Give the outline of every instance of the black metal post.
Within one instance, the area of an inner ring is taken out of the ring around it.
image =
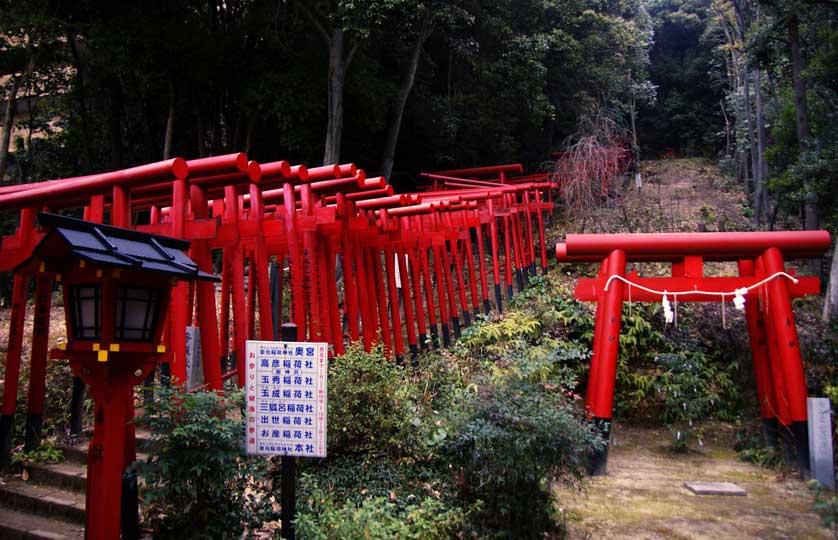
[[[78,377],[74,377],[72,381],[72,393],[70,405],[70,433],[73,435],[81,435],[83,428],[83,415],[85,392],[85,383]]]
[[[294,524],[296,505],[296,458],[291,456],[281,456],[281,535],[284,540],[295,540],[295,533]],[[292,323],[284,323],[281,328],[281,337],[283,341],[297,341],[298,337],[297,326]]]
[[[122,540],[139,540],[139,519],[138,496],[138,488],[136,471],[129,465],[123,476],[122,483],[121,516],[121,536]]]

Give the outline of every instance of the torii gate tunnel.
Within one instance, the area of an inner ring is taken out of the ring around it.
[[[793,271],[786,272],[785,261],[789,259],[821,257],[829,248],[831,235],[826,231],[797,231],[792,232],[667,233],[661,234],[569,234],[565,243],[556,244],[556,257],[561,262],[599,262],[600,266],[597,278],[579,278],[575,291],[575,299],[597,302],[593,351],[586,400],[587,413],[608,440],[612,415],[622,309],[624,301],[661,302],[665,293],[676,302],[743,301],[752,354],[761,415],[768,436],[780,434],[784,441],[796,447],[799,468],[804,475],[810,469],[807,421],[807,386],[790,299],[821,292],[818,277],[795,277]],[[626,275],[627,262],[671,262],[671,277],[639,277],[636,271]],[[738,276],[708,277],[703,274],[705,261],[732,261],[738,264]],[[593,455],[592,474],[602,474],[606,471],[608,446]]]
[[[39,210],[76,212],[87,220],[190,241],[189,255],[202,271],[212,273],[220,260],[222,281],[219,292],[211,282],[179,283],[173,287],[161,344],[171,355],[170,376],[181,383],[186,381],[186,327],[199,326],[205,388],[219,390],[227,377],[244,385],[244,370],[236,368],[235,359],[243,359],[246,339],[277,340],[280,322],[295,322],[299,340],[328,341],[335,356],[343,354],[346,342],[360,341],[367,350],[380,341],[391,358],[399,359],[429,345],[446,345],[481,311],[502,310],[503,296],[511,297],[516,281],[520,291],[539,265],[546,272],[548,260],[544,230],[545,212],[551,212],[555,182],[546,174],[524,176],[520,163],[444,171],[429,176],[434,183],[419,193],[396,195],[383,177],[369,178],[352,163],[311,168],[282,161],[260,164],[239,153],[187,161],[177,158],[113,172],[0,188],[0,211],[20,212],[16,233],[1,239],[0,271],[9,271],[29,257],[43,235],[34,221]],[[55,276],[37,274],[27,416],[27,448],[37,447],[44,404],[44,381],[48,354],[50,296]],[[8,462],[23,347],[29,276],[15,274],[0,424],[0,465]]]

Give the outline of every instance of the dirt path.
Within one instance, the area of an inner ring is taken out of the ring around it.
[[[616,426],[614,432],[615,445],[611,448],[607,476],[593,478],[584,492],[576,493],[562,490],[558,496],[567,515],[571,539],[669,540],[776,539],[827,539],[832,537],[820,524],[818,517],[812,510],[812,494],[796,476],[789,476],[738,461],[732,448],[731,427],[713,426],[703,448],[686,454],[676,454],[669,451],[670,435],[666,429],[645,429]],[[723,481],[735,483],[749,492],[746,497],[693,495],[682,485],[689,481]]]

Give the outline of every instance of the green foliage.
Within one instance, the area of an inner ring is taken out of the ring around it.
[[[312,479],[304,475],[302,480],[303,488],[309,495],[298,507],[298,516],[295,522],[296,533],[301,540],[341,540],[345,539],[388,540],[393,538],[422,540],[449,539],[464,527],[465,518],[461,509],[449,507],[435,498],[425,497],[406,504],[400,504],[388,498],[378,497],[367,499],[360,503],[338,504],[332,494],[311,487]]]
[[[274,517],[269,498],[261,483],[265,474],[265,460],[246,456],[243,449],[244,427],[239,415],[244,404],[243,392],[228,387],[225,398],[214,392],[185,393],[180,385],[169,388],[157,388],[157,401],[146,406],[143,416],[137,419],[138,424],[151,430],[155,451],[146,462],[138,462],[134,465],[141,479],[141,498],[147,521],[154,531],[155,538],[239,538],[245,530],[258,526]]]
[[[297,505],[297,518],[294,524],[299,538],[315,540],[341,540],[345,538],[355,538],[369,540],[386,540],[391,538],[420,539],[437,539],[450,538],[465,526],[465,516],[461,509],[449,506],[433,497],[410,497],[410,502],[400,502],[392,492],[390,496],[377,496],[357,502],[352,501],[346,502],[333,492],[322,490],[310,475],[303,475],[300,487],[306,498]]]
[[[368,452],[396,457],[404,453],[409,445],[409,429],[411,421],[415,414],[415,390],[408,382],[403,368],[385,359],[381,348],[366,354],[360,347],[356,346],[334,362],[329,371],[328,453],[351,454]]]
[[[582,420],[579,412],[570,407],[556,390],[548,390],[548,385],[507,378],[502,383],[478,382],[479,390],[463,407],[451,411],[449,434],[439,447],[455,471],[460,496],[467,501],[482,501],[481,521],[487,530],[498,529],[515,538],[540,538],[543,531],[552,528],[550,482],[557,480],[572,483],[578,482],[584,474],[584,457],[590,449],[602,443]]]
[[[14,454],[12,457],[12,466],[17,467],[26,467],[35,464],[41,464],[58,463],[64,459],[64,454],[61,445],[54,439],[42,440],[40,446],[36,449],[31,451]]]
[[[658,355],[657,361],[660,365],[662,372],[655,385],[657,391],[663,394],[664,413],[662,419],[673,434],[672,445],[676,451],[687,451],[691,439],[696,439],[703,446],[703,430],[698,424],[699,420],[708,417],[720,399],[718,388],[731,383],[721,380],[725,375],[714,369],[706,360],[703,354],[699,352],[687,355],[683,353]]]
[[[830,529],[834,538],[838,538],[838,496],[830,491],[816,480],[808,480],[807,485],[814,493],[813,509],[819,516],[824,527]]]
[[[738,457],[741,461],[750,462],[769,469],[777,469],[783,467],[785,463],[783,457],[777,448],[766,444],[765,438],[762,432],[762,426],[755,426],[757,427],[744,428],[737,431],[736,436],[736,441],[734,449],[737,451]]]

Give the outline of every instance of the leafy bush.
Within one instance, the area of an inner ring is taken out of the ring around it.
[[[737,451],[738,459],[742,461],[750,462],[765,468],[776,469],[783,467],[785,464],[783,457],[778,449],[767,444],[763,434],[761,425],[751,425],[738,430],[736,434],[736,442],[734,448]]]
[[[809,480],[806,485],[814,492],[815,500],[814,498],[813,508],[820,518],[823,526],[831,530],[834,538],[838,538],[838,495],[836,495],[816,480]]]
[[[501,530],[517,538],[540,538],[543,531],[552,528],[550,482],[557,480],[572,484],[580,481],[584,473],[584,457],[591,448],[603,443],[583,421],[579,413],[566,403],[559,392],[547,390],[549,385],[508,378],[499,383],[478,384],[480,390],[459,410],[452,410],[448,436],[439,447],[455,472],[458,489],[464,501],[483,503],[480,522],[487,530]]]
[[[37,449],[26,452],[17,453],[12,456],[12,466],[26,467],[35,464],[41,464],[58,463],[64,459],[64,454],[62,449],[55,439],[51,438],[43,441]]]
[[[239,538],[246,529],[260,526],[262,522],[274,518],[270,501],[260,482],[264,477],[266,460],[246,456],[243,452],[244,427],[239,413],[244,404],[244,393],[229,387],[224,398],[213,392],[186,393],[180,386],[157,388],[158,400],[146,406],[144,415],[137,419],[137,424],[151,429],[155,451],[146,462],[137,462],[136,469],[142,480],[140,493],[147,524],[153,529],[155,538]]]
[[[449,507],[432,497],[426,497],[407,504],[399,505],[390,498],[378,497],[367,499],[357,504],[350,502],[339,506],[331,494],[304,485],[311,483],[311,478],[303,477],[304,488],[312,493],[299,505],[295,526],[298,538],[302,540],[342,540],[346,539],[371,540],[409,539],[422,540],[448,539],[464,527],[465,517],[461,509]]]
[[[674,450],[687,451],[690,439],[694,438],[702,446],[703,430],[697,422],[709,416],[714,407],[719,402],[718,387],[724,374],[718,372],[708,365],[703,354],[698,351],[689,355],[683,353],[658,355],[657,360],[661,367],[662,372],[656,383],[656,390],[664,396],[663,401],[664,406],[662,419],[672,433],[672,445]]]
[[[355,345],[345,355],[336,359],[329,372],[328,449],[330,454],[355,454],[368,452],[379,455],[399,456],[405,452],[409,445],[409,429],[416,410],[414,388],[409,382],[404,368],[386,359],[380,348],[367,353]]]

